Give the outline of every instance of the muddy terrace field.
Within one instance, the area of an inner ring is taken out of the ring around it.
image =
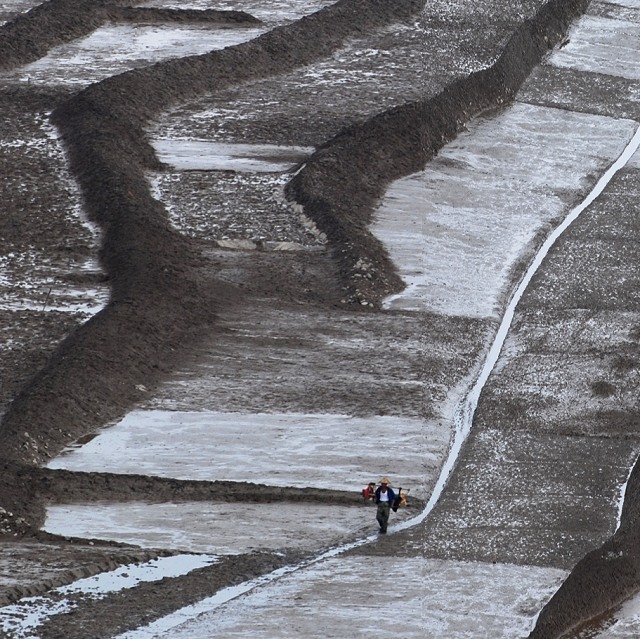
[[[134,5],[120,0],[9,0],[0,6],[0,189],[0,330],[3,336],[0,375],[0,636],[9,639],[275,637],[489,638],[638,637],[640,628],[634,595],[640,588],[639,424],[640,338],[638,259],[640,4],[637,0],[348,0],[148,2]],[[386,475],[410,497],[379,536],[374,507],[360,499],[360,488]]]

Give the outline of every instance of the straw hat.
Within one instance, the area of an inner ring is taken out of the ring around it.
[[[380,482],[380,484],[384,484],[391,485],[391,483],[388,477],[383,477]]]

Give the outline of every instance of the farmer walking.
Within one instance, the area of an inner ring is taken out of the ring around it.
[[[389,479],[385,476],[381,481],[379,486],[375,492],[375,502],[377,505],[377,511],[376,518],[380,528],[380,534],[386,534],[390,511],[391,506],[395,499],[395,492],[391,489]]]

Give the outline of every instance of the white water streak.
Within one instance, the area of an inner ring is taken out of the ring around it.
[[[622,517],[627,488],[633,470],[640,460],[640,456],[639,455],[631,466],[626,480],[620,489],[619,496],[617,513],[617,517],[616,532],[618,531],[622,522]]]

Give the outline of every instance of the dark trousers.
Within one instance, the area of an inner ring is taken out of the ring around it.
[[[380,532],[386,532],[390,513],[390,506],[389,502],[380,502],[377,507],[376,519],[380,526]]]

